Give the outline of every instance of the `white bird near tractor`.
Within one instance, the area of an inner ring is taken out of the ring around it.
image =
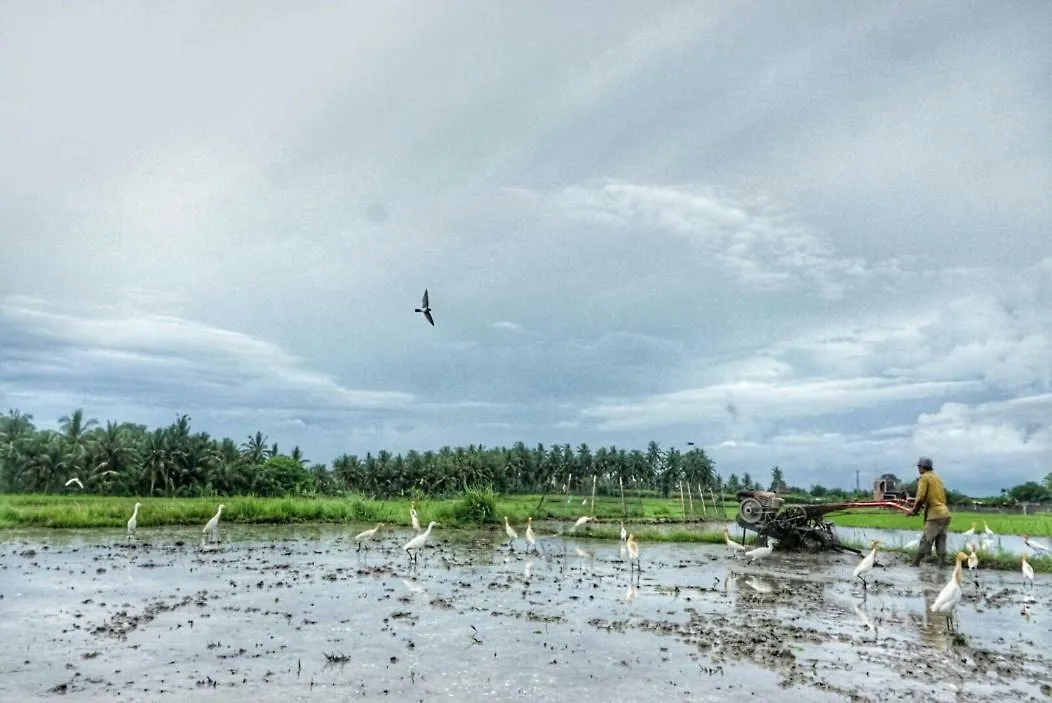
[[[975,534],[976,530],[977,522],[972,521],[970,528],[962,533],[965,536],[970,536]]]
[[[969,551],[967,563],[969,569],[974,571],[978,565],[978,556],[976,552],[976,545],[974,542],[969,544]]]
[[[755,548],[745,552],[745,556],[749,558],[750,562],[770,556],[777,541],[768,537],[768,544],[765,546]]]
[[[723,533],[726,545],[732,549],[735,554],[747,552],[747,547],[740,543],[731,539],[729,534],[729,530],[725,526]]]
[[[940,592],[930,607],[931,613],[946,613],[948,626],[953,630],[953,617],[955,609],[962,597],[961,580],[962,563],[968,558],[964,552],[958,552],[955,558],[955,568],[949,581]]]
[[[881,540],[873,540],[871,544],[871,551],[858,563],[853,572],[853,576],[861,580],[863,584],[864,594],[868,589],[868,584],[863,575],[874,567],[878,548],[881,543]]]
[[[620,541],[624,543],[627,539],[627,533],[623,520],[620,523]]]

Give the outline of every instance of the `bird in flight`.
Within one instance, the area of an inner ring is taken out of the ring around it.
[[[425,289],[422,300],[422,307],[413,309],[417,312],[423,313],[426,318],[431,325],[434,326],[434,322],[429,304],[429,299],[428,290]]]

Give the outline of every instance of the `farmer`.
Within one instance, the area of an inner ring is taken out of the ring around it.
[[[946,566],[946,547],[948,526],[952,517],[947,505],[946,493],[942,480],[934,473],[932,460],[927,457],[919,457],[917,464],[919,476],[914,506],[908,515],[913,516],[918,515],[922,505],[924,509],[924,524],[922,538],[912,563],[914,567],[919,566],[923,558],[930,553],[933,541],[937,552],[940,566]]]

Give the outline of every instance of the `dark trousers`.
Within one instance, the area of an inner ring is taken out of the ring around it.
[[[927,519],[924,524],[923,534],[916,554],[912,563],[913,567],[919,565],[923,558],[930,553],[932,545],[934,542],[940,565],[946,565],[946,547],[948,527],[951,517],[935,519]]]

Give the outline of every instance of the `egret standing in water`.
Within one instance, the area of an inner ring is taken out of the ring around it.
[[[732,550],[735,554],[747,552],[747,547],[740,543],[731,539],[730,537],[728,528],[724,527],[723,532],[725,542]]]
[[[962,598],[961,578],[962,563],[968,558],[964,552],[958,552],[955,559],[956,564],[951,578],[938,595],[930,608],[931,613],[945,613],[947,617],[947,623],[951,630],[954,629],[953,622],[954,610]]]
[[[203,529],[203,533],[211,533],[211,538],[218,543],[220,541],[218,527],[220,516],[225,506],[224,504],[219,504],[216,514],[208,521]]]
[[[626,544],[630,565],[630,583],[631,581],[631,574],[633,569],[635,570],[638,583],[639,574],[641,570],[639,562],[639,549],[638,544],[635,539],[634,534],[629,534],[627,538]]]
[[[527,553],[529,553],[531,546],[535,552],[539,553],[534,532],[532,528],[532,517],[528,517],[525,535],[527,543]]]
[[[1049,547],[1040,542],[1031,540],[1029,534],[1023,534],[1023,543],[1027,546],[1038,552],[1045,553],[1049,552]]]
[[[411,524],[414,531],[418,533],[420,532],[421,528],[417,512],[415,508],[415,500],[411,502],[410,513]]]
[[[505,532],[509,539],[509,550],[514,551],[513,545],[514,541],[518,538],[517,532],[510,525],[509,520],[507,516],[505,516]]]
[[[1028,580],[1030,585],[1033,586],[1034,576],[1034,570],[1032,566],[1028,561],[1025,553],[1021,558],[1021,567],[1025,586]]]
[[[358,533],[354,538],[357,543],[357,547],[356,551],[361,551],[363,542],[366,542],[374,537],[383,523],[377,523],[375,527]]]
[[[137,517],[139,509],[141,505],[140,503],[135,503],[133,510],[133,514],[127,523],[128,538],[131,539],[135,532],[137,527]]]
[[[858,578],[863,582],[864,595],[868,589],[868,584],[863,574],[869,571],[874,567],[878,546],[882,542],[879,540],[873,540],[871,544],[871,550],[868,555],[860,561],[855,568],[853,573],[854,577]]]
[[[776,544],[776,540],[769,538],[767,546],[758,547],[749,551],[745,552],[745,556],[749,558],[750,563],[755,560],[767,557],[773,552],[774,545]]]
[[[412,539],[403,547],[413,564],[417,563],[417,558],[419,551],[425,544],[434,526],[438,525],[436,521],[431,521],[426,531],[423,532]]]

